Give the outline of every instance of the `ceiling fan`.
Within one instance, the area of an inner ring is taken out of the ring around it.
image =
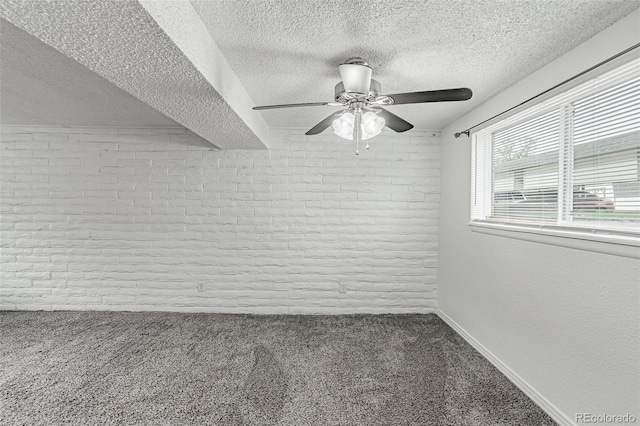
[[[466,88],[413,92],[385,95],[381,93],[381,84],[372,78],[372,70],[362,58],[356,57],[349,59],[338,67],[342,81],[335,86],[334,102],[320,102],[257,106],[252,109],[259,110],[295,107],[324,106],[346,107],[346,109],[333,113],[305,133],[307,135],[317,135],[331,126],[337,135],[347,140],[356,140],[356,154],[359,154],[358,146],[360,141],[369,139],[379,134],[385,125],[396,132],[404,132],[414,128],[412,124],[383,108],[383,106],[389,106],[403,104],[451,101],[464,101],[472,98],[472,91]],[[370,148],[367,142],[366,149]]]

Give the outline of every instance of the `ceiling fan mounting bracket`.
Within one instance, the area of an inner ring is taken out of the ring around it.
[[[367,67],[371,68],[370,67],[369,65],[363,58],[359,57],[352,57],[348,59],[342,64],[340,65],[346,65],[344,64],[351,65],[359,65]]]

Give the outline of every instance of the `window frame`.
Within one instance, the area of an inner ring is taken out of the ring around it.
[[[619,224],[587,223],[577,223],[571,219],[570,207],[574,198],[573,175],[574,154],[573,150],[572,133],[573,120],[566,120],[572,113],[573,104],[588,95],[589,84],[598,84],[605,73],[614,76],[597,88],[598,92],[606,90],[623,81],[618,70],[629,68],[628,64],[635,68],[634,73],[639,71],[640,59],[634,56],[615,66],[587,76],[572,86],[556,91],[535,104],[518,109],[509,116],[500,120],[489,123],[483,128],[473,132],[471,136],[471,198],[469,225],[472,231],[512,238],[636,258],[640,258],[640,222],[636,228]],[[548,113],[556,109],[559,115],[558,172],[558,210],[555,222],[546,222],[523,218],[522,220],[491,218],[494,201],[492,161],[493,149],[492,133],[504,130]],[[567,203],[563,202],[568,196],[572,201]]]

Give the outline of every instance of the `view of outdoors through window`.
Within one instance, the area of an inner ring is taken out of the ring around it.
[[[492,202],[491,217],[516,220],[585,223],[598,223],[602,225],[626,224],[636,226],[640,223],[640,77],[637,71],[620,81],[613,79],[610,85],[597,80],[578,97],[505,128],[491,132],[491,176]]]
[[[493,133],[493,160],[494,216],[499,216],[542,219],[556,219],[558,207],[558,191],[559,111],[556,109],[525,121],[510,128]],[[505,199],[504,194],[509,194],[511,198]]]

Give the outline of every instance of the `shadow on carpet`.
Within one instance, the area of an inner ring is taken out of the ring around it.
[[[204,314],[94,312],[0,312],[0,425],[110,424],[209,425],[555,425],[553,421],[436,315],[282,316]]]

